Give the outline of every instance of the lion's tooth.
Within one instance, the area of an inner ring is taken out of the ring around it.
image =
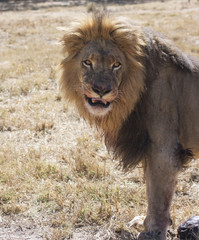
[[[107,103],[108,102],[104,99],[101,99],[101,102],[106,105]]]

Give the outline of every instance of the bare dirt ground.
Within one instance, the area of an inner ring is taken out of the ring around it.
[[[117,163],[106,150],[99,135],[81,119],[72,107],[62,103],[57,87],[55,72],[56,66],[62,59],[61,48],[59,41],[64,33],[60,29],[66,26],[83,12],[87,11],[88,6],[64,6],[57,2],[53,5],[46,2],[42,5],[32,2],[31,8],[26,6],[14,7],[0,2],[0,50],[0,151],[0,240],[35,240],[44,239],[55,240],[64,239],[87,240],[136,240],[142,226],[137,230],[127,224],[136,216],[145,215],[146,211],[146,202],[145,187],[142,170],[140,166],[128,173],[124,173],[117,167]],[[113,14],[131,18],[137,24],[158,30],[169,36],[183,51],[199,57],[199,1],[172,0],[163,2],[153,1],[144,4],[128,5],[107,5],[108,10]],[[173,223],[168,234],[168,239],[177,239],[176,230],[179,224],[191,216],[199,215],[199,164],[197,159],[180,175],[172,209],[172,217]]]

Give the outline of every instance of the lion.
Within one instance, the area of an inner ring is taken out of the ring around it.
[[[145,230],[139,235],[139,240],[147,240],[152,239],[165,240],[168,226],[172,223],[170,216],[170,208],[177,181],[177,176],[181,169],[188,161],[199,156],[199,61],[193,57],[186,55],[173,44],[167,37],[151,30],[136,26],[126,20],[112,17],[105,13],[97,13],[93,15],[88,15],[77,24],[73,24],[65,33],[63,40],[63,50],[66,56],[60,64],[59,86],[64,98],[75,104],[81,116],[103,133],[107,147],[112,150],[116,158],[120,159],[125,169],[130,169],[139,163],[143,163],[146,182],[148,206],[147,215],[144,221]]]

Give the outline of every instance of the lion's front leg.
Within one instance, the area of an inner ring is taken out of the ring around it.
[[[151,239],[156,240],[165,240],[166,238],[167,227],[171,224],[170,215],[170,208],[173,195],[175,190],[177,173],[177,169],[174,164],[175,162],[174,157],[170,156],[173,154],[168,154],[168,152],[164,153],[164,149],[160,151],[162,152],[153,154],[147,162],[145,172],[147,188],[148,208],[147,212],[147,216],[144,222],[146,232],[141,233],[138,240],[147,240]]]

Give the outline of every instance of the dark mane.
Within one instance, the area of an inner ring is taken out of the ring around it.
[[[142,160],[146,157],[147,149],[150,139],[146,127],[144,110],[145,108],[145,96],[144,94],[134,110],[129,116],[123,124],[118,134],[118,137],[113,147],[114,151],[114,154],[117,158],[122,159],[122,164],[124,168],[127,168],[132,167],[136,165]]]

